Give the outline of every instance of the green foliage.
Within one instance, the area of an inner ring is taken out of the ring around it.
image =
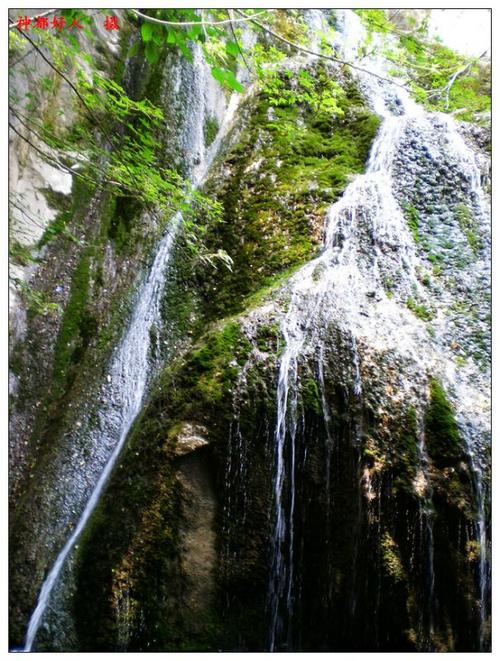
[[[277,53],[282,60],[289,48],[278,42],[279,48],[263,44],[259,37],[256,45],[251,49],[244,50],[242,43],[242,29],[237,22],[228,26],[228,11],[220,9],[201,10],[189,9],[163,9],[159,10],[148,10],[148,15],[160,20],[187,24],[179,25],[153,24],[144,19],[140,30],[146,57],[150,63],[156,63],[160,46],[166,43],[175,49],[179,49],[187,59],[192,60],[192,46],[196,44],[201,46],[204,58],[211,70],[212,75],[228,91],[244,92],[244,87],[237,79],[235,73],[239,64],[251,63],[252,68],[259,78],[263,77],[264,68],[276,61]],[[307,27],[299,10],[274,10],[266,16],[265,21],[270,27],[284,37],[298,44],[304,44]],[[226,21],[225,25],[195,25],[204,21],[221,21]],[[247,21],[246,29],[253,29],[260,38],[261,28]],[[276,73],[266,69],[264,84]],[[245,13],[250,16],[262,10],[245,9]]]
[[[421,303],[416,302],[413,298],[409,297],[406,302],[407,307],[414,312],[417,317],[425,321],[431,321],[434,317],[434,312]]]
[[[471,120],[479,113],[489,110],[491,93],[489,69],[478,61],[459,55],[436,41],[430,43],[427,38],[427,19],[422,19],[419,24],[410,14],[403,19],[410,29],[401,31],[389,18],[390,14],[381,8],[356,10],[367,30],[367,37],[359,55],[370,53],[375,32],[383,42],[376,47],[394,66],[393,74],[399,77],[405,76],[416,98],[431,109],[459,112],[462,119]],[[273,45],[259,38],[254,47],[242,53],[241,28],[237,27],[235,33],[227,26],[179,26],[155,25],[146,22],[140,27],[147,60],[154,64],[158,58],[159,46],[166,43],[180,49],[185,56],[191,59],[191,43],[201,43],[204,56],[215,78],[227,89],[240,92],[244,89],[234,75],[237,65],[250,61],[253,71],[267,91],[272,105],[286,105],[307,101],[313,106],[334,114],[339,112],[338,96],[341,92],[334,86],[319,99],[306,76],[294,89],[289,89],[284,82],[275,65],[289,54],[291,48],[279,41]],[[265,23],[276,32],[297,45],[306,45],[307,27],[300,12],[293,10],[275,10],[265,17]],[[167,10],[152,10],[151,15],[165,20],[185,22],[201,22],[202,14],[194,10],[171,9]],[[321,53],[332,55],[331,30],[326,34],[318,35]],[[220,10],[210,10],[203,18],[227,18],[227,14]],[[260,28],[249,22],[246,27],[260,33]],[[454,74],[460,72],[455,79]]]
[[[88,80],[84,74],[80,72],[79,81],[86,103],[104,122],[110,118],[119,122],[126,127],[127,131],[121,138],[109,155],[106,171],[109,178],[125,190],[128,196],[136,199],[146,206],[153,206],[164,213],[171,213],[177,210],[182,210],[184,221],[190,231],[188,235],[195,239],[192,217],[202,209],[207,221],[215,221],[218,215],[218,207],[184,181],[177,172],[165,167],[162,163],[156,137],[161,133],[164,119],[162,111],[146,99],[136,101],[129,98],[119,84],[95,73],[92,81]]]
[[[482,246],[482,242],[479,233],[479,229],[476,221],[468,206],[463,203],[456,205],[455,212],[461,230],[465,236],[474,256],[477,256]]]
[[[115,190],[117,195],[145,208],[153,209],[157,215],[166,220],[181,210],[187,238],[193,250],[203,250],[201,239],[203,228],[196,225],[193,219],[202,217],[205,224],[220,220],[220,208],[194,188],[165,161],[165,151],[162,147],[165,118],[162,110],[146,98],[132,99],[117,81],[103,75],[97,68],[96,63],[86,57],[73,42],[66,38],[64,31],[40,31],[38,38],[41,49],[45,49],[56,66],[73,80],[78,93],[73,98],[77,119],[70,128],[65,128],[63,123],[57,121],[55,109],[45,118],[39,119],[28,109],[29,114],[12,100],[12,110],[22,124],[25,134],[29,129],[50,150],[45,150],[49,162],[63,165],[70,168],[77,178],[102,188],[109,187]],[[47,229],[42,239],[41,245],[62,233],[67,233],[68,214],[62,214]],[[61,84],[61,78],[57,77],[43,80],[44,94],[52,94],[55,83]],[[37,97],[33,94],[32,112],[38,106]],[[141,222],[141,213],[135,213],[134,218],[137,223]],[[118,242],[124,245],[126,238],[123,232]]]
[[[452,407],[441,384],[435,379],[430,380],[430,399],[427,411],[425,415],[425,437],[427,450],[435,465],[439,468],[455,464],[462,455],[460,444],[460,435]]]
[[[218,26],[186,25],[173,25],[157,24],[149,22],[145,19],[143,19],[140,30],[142,40],[144,44],[144,54],[150,64],[156,64],[160,56],[161,48],[166,44],[175,49],[179,49],[188,60],[193,61],[192,45],[197,44],[201,46],[205,60],[211,68],[211,72],[214,77],[222,86],[231,91],[243,92],[244,88],[235,77],[236,61],[240,54],[238,45],[230,31]],[[161,20],[182,23],[194,23],[201,22],[203,18],[202,12],[194,9],[170,9],[148,10],[148,15]],[[218,18],[227,19],[227,13],[223,10],[210,9],[210,16],[214,19]]]
[[[354,11],[360,16],[363,23],[368,30],[369,31],[384,33],[390,33],[393,29],[393,24],[386,18],[386,10],[382,9],[358,9]]]
[[[317,76],[312,75],[307,69],[300,70],[296,75],[290,70],[275,71],[264,67],[260,72],[262,89],[266,95],[271,106],[280,107],[290,107],[298,104],[307,106],[311,111],[324,115],[340,116],[344,115],[343,104],[345,106],[346,94],[342,87],[331,77]],[[290,80],[295,79],[295,84],[291,87]]]
[[[16,240],[10,241],[9,250],[9,262],[17,264],[21,266],[26,266],[30,264],[38,261],[38,259],[32,255],[32,250],[30,247],[23,244]]]
[[[22,53],[26,50],[29,45],[27,41],[20,36],[16,30],[9,30],[8,35],[8,45],[9,55],[18,55]]]
[[[216,118],[209,117],[205,120],[204,129],[204,136],[205,146],[209,147],[214,141],[219,129],[219,124]]]
[[[211,70],[213,77],[224,87],[230,88],[234,91],[239,92],[243,92],[245,88],[237,80],[234,73],[230,70],[221,68],[221,67],[214,66]]]
[[[36,289],[24,280],[20,278],[15,277],[10,279],[10,281],[17,290],[24,301],[29,314],[31,316],[40,314],[45,315],[59,311],[59,305],[50,300],[47,294]]]
[[[419,68],[414,70],[412,85],[415,95],[430,109],[452,112],[460,111],[459,118],[465,120],[473,120],[478,113],[488,112],[491,107],[491,91],[489,77],[487,70],[478,60],[468,59],[439,44],[434,44],[413,53],[409,51],[410,66],[418,65]],[[446,90],[452,76],[457,72],[465,68],[469,64],[467,71],[457,76],[450,88]],[[406,48],[403,42],[402,47]]]
[[[462,120],[472,121],[480,114],[490,110],[491,102],[490,66],[477,59],[464,56],[457,53],[436,41],[430,42],[427,36],[427,22],[424,18],[419,25],[410,25],[412,16],[405,18],[410,29],[400,30],[388,17],[387,10],[356,10],[368,31],[368,37],[363,49],[366,53],[373,40],[373,33],[377,33],[383,44],[376,47],[378,52],[395,65],[391,73],[396,76],[405,78],[416,99],[430,109],[457,113]]]
[[[87,250],[81,258],[73,275],[70,298],[64,310],[59,333],[55,344],[53,376],[54,387],[56,391],[64,389],[70,376],[71,365],[78,363],[89,342],[91,333],[95,326],[95,320],[88,314],[87,310],[91,272],[91,251]]]
[[[412,234],[415,243],[420,243],[419,226],[420,221],[418,212],[416,208],[411,205],[407,204],[403,206],[408,226]]]

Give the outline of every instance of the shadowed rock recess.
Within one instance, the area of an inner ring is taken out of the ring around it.
[[[164,160],[222,205],[223,223],[207,224],[204,240],[210,254],[225,249],[234,263],[213,268],[188,249],[179,215],[166,222],[133,201],[74,179],[70,187],[51,185],[39,162],[21,159],[17,167],[46,181],[38,193],[69,229],[37,244],[38,264],[25,278],[61,306],[55,314],[37,314],[15,300],[11,346],[13,391],[11,396],[10,647],[45,651],[486,651],[490,649],[490,285],[489,134],[484,122],[462,122],[419,105],[402,86],[329,61],[288,51],[283,85],[293,89],[304,70],[319,93],[334,81],[342,88],[337,115],[313,109],[303,100],[273,105],[270,90],[248,85],[245,94],[231,96],[216,83],[198,51],[191,63],[166,45],[154,67],[135,54],[120,68],[116,52],[102,53],[102,68],[120,80],[134,99],[149,98],[164,110]],[[361,20],[353,11],[307,13],[309,26],[335,25],[335,52],[354,62],[365,33]],[[363,59],[363,67],[389,78],[387,63],[372,53]],[[124,29],[122,49],[125,54],[131,34]],[[12,85],[27,85],[17,73]]]

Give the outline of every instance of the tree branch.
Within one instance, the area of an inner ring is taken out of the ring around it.
[[[9,105],[9,111],[14,115],[24,128],[34,135],[44,144],[55,151],[48,139],[53,138],[58,139],[55,134],[48,135],[49,133],[42,124],[41,125],[28,116]],[[93,171],[97,172],[103,176],[105,180],[117,185],[121,185],[111,180],[107,179],[107,173],[94,162],[93,165]],[[76,160],[74,166],[70,167],[71,173],[75,173],[74,167],[89,161],[84,158],[80,160]],[[65,149],[59,149],[59,153],[67,155],[71,148],[68,144]],[[66,167],[57,160],[55,155],[50,156],[59,163],[62,167]],[[96,158],[96,152],[94,152],[92,157]],[[33,129],[35,126],[37,130]],[[42,134],[38,131],[41,130]]]
[[[110,144],[110,146],[114,146],[110,138],[89,106],[76,87],[67,76],[54,65],[49,58],[47,58],[43,52],[33,40],[23,31],[18,29],[18,31],[22,36],[28,40],[35,50],[39,53],[42,58],[57,74],[61,76],[74,92],[77,96],[85,108],[89,116],[102,131],[104,135]]]
[[[9,121],[9,127],[24,141],[45,159],[57,167],[67,172],[72,175],[75,175],[95,185],[108,184],[116,185],[123,189],[123,188],[127,189],[127,187],[120,183],[109,179],[97,181],[67,166],[61,162],[54,156],[43,151],[25,136],[19,132],[15,126]]]
[[[238,19],[228,19],[217,21],[190,21],[182,22],[168,21],[149,16],[135,9],[130,9],[133,13],[147,21],[150,22],[162,25],[183,27],[188,26],[199,26],[208,25],[212,26],[217,25],[231,24],[233,22],[241,22],[251,20],[254,18],[249,16]],[[273,9],[267,9],[259,12],[256,16],[260,16],[261,14],[268,13],[271,11],[276,11]]]
[[[269,34],[298,51],[321,58],[345,65],[353,69],[372,76],[406,90],[409,91],[407,86],[385,77],[381,75],[363,68],[351,62],[332,56],[310,50],[291,41],[279,34],[273,31],[272,29],[258,21],[251,16],[246,15],[241,10],[237,9],[235,11],[262,29]]]
[[[33,40],[23,31],[18,29],[18,32],[27,39],[42,58],[55,72],[65,80],[81,102],[87,114],[101,131],[106,141],[112,149],[116,149],[116,144],[111,138],[108,132],[88,105],[76,87],[67,76],[54,65],[49,58],[47,58],[43,52]],[[135,175],[127,164],[125,168],[134,181]],[[111,183],[121,186],[123,185],[116,182],[110,181]],[[149,204],[145,206],[149,209]],[[125,126],[121,121],[120,123]]]
[[[251,73],[253,73],[252,69],[246,59],[243,51],[240,45],[235,32],[233,24],[233,20],[234,18],[232,14],[233,10],[228,8],[227,11],[230,21],[230,28],[235,42],[241,55],[243,61],[247,69]]]
[[[446,85],[438,90],[431,90],[428,95],[428,98],[438,97],[446,93],[446,98],[445,107],[447,111],[449,107],[449,98],[451,89],[457,78],[462,75],[466,73],[473,65],[474,61],[470,61],[460,68],[453,73],[450,77]],[[486,50],[479,56],[478,60],[482,59],[488,51]]]

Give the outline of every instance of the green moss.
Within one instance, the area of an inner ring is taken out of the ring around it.
[[[11,278],[10,281],[16,288],[22,298],[27,309],[28,321],[39,314],[46,315],[60,310],[59,305],[51,300],[47,293],[36,288],[21,278]]]
[[[394,289],[396,284],[395,281],[393,277],[388,275],[383,277],[383,286],[385,290],[388,297],[392,298]]]
[[[385,532],[381,539],[381,545],[382,559],[385,570],[392,578],[396,582],[407,581],[406,575],[397,544],[389,532]]]
[[[169,392],[168,404],[175,412],[174,424],[185,419],[202,421],[207,411],[216,408],[224,412],[224,403],[227,397],[231,397],[232,389],[242,366],[245,362],[251,349],[251,345],[242,332],[240,325],[236,320],[225,320],[209,330],[201,337],[190,351],[173,362],[160,376],[154,388],[156,397],[163,400],[163,393]],[[230,407],[223,413],[228,416]]]
[[[9,245],[9,261],[14,264],[17,264],[22,266],[26,266],[31,263],[39,261],[33,256],[32,252],[32,248],[23,244],[16,240],[12,240]]]
[[[96,321],[88,312],[87,304],[88,300],[91,269],[91,251],[87,250],[82,256],[73,276],[71,287],[71,292],[69,300],[64,311],[60,329],[55,346],[54,355],[53,382],[56,390],[64,389],[70,376],[69,372],[71,365],[78,363],[89,342],[90,338],[96,330]]]
[[[45,188],[40,190],[40,191],[44,196],[49,206],[53,209],[62,211],[67,210],[71,207],[71,197],[60,192],[54,190],[50,188]]]
[[[183,605],[187,587],[181,564],[182,540],[179,536],[183,523],[183,511],[190,506],[190,493],[177,478],[178,468],[175,449],[178,433],[184,421],[204,423],[210,430],[211,452],[215,452],[219,438],[224,448],[227,439],[228,419],[233,415],[227,399],[233,400],[231,390],[251,348],[237,320],[229,319],[208,330],[188,354],[179,357],[166,368],[155,385],[149,402],[134,425],[122,457],[113,474],[110,484],[80,541],[76,572],[78,584],[74,607],[78,615],[80,649],[87,651],[116,651],[124,628],[131,634],[126,644],[129,651],[218,650],[223,644],[227,623],[221,619],[221,605],[211,604],[197,614],[195,623]],[[206,452],[203,461],[211,462],[211,454]],[[120,608],[126,600],[127,609]],[[142,460],[136,466],[139,453]]]
[[[479,229],[476,221],[469,208],[464,204],[458,204],[455,209],[455,213],[461,230],[466,238],[474,256],[477,256],[482,246],[482,241],[479,233]]]
[[[452,408],[440,383],[433,378],[430,382],[430,399],[425,418],[425,431],[426,445],[429,455],[436,466],[440,468],[453,465],[461,458],[463,453],[461,448],[459,431]]]
[[[316,380],[312,378],[308,378],[302,385],[301,392],[302,401],[305,409],[310,411],[317,415],[321,415],[321,400],[318,386]]]
[[[192,352],[189,365],[198,375],[196,390],[206,402],[216,402],[221,400],[224,395],[231,387],[238,375],[239,370],[251,348],[250,344],[242,334],[240,326],[237,322],[230,322],[220,331],[209,334],[202,347]]]
[[[73,606],[77,615],[77,630],[80,650],[85,651],[117,651],[123,643],[119,633],[125,629],[130,632],[126,647],[136,651],[149,650],[165,650],[182,631],[178,623],[178,606],[183,588],[182,575],[179,564],[180,550],[179,527],[182,516],[182,493],[174,468],[158,430],[142,417],[134,427],[125,452],[115,470],[110,484],[79,541],[75,565],[75,575],[78,587]],[[164,590],[162,597],[153,598]],[[136,462],[140,451],[141,462]]]
[[[126,291],[117,299],[113,300],[105,319],[102,318],[96,338],[96,347],[101,355],[106,354],[118,340],[123,330],[124,323],[130,313],[133,296],[133,287],[130,291]],[[98,282],[99,286],[103,286],[104,282]],[[98,273],[96,273],[96,284],[98,277]]]
[[[96,238],[98,244],[103,245],[110,240],[117,253],[130,253],[137,249],[137,244],[144,241],[144,227],[139,226],[138,221],[144,208],[143,204],[135,198],[117,195],[112,191],[107,191],[102,198],[99,212],[100,216],[99,231]]]
[[[403,419],[402,428],[400,434],[395,435],[394,443],[391,449],[394,456],[394,484],[396,489],[401,488],[409,492],[413,493],[413,481],[415,477],[418,463],[418,452],[417,448],[418,442],[417,414],[415,408],[412,406],[407,410]]]
[[[414,312],[417,317],[425,321],[431,321],[434,317],[434,312],[430,309],[426,307],[422,304],[417,302],[410,297],[406,302],[407,307]]]
[[[204,136],[205,146],[208,147],[212,144],[216,136],[219,129],[219,124],[218,120],[214,117],[209,117],[205,119],[204,128]]]
[[[257,330],[256,342],[259,349],[264,352],[277,352],[277,338],[279,337],[280,331],[278,324],[260,324]]]
[[[408,204],[403,206],[408,226],[412,234],[415,243],[420,243],[419,226],[420,222],[419,215],[417,209],[413,206]]]
[[[66,196],[48,189],[42,191],[50,207],[58,211],[56,218],[48,224],[37,245],[40,248],[52,241],[60,237],[66,238],[78,243],[79,241],[74,234],[75,230],[79,228],[83,220],[92,196],[94,192],[94,188],[77,177],[74,180],[70,197]]]
[[[303,261],[283,271],[267,277],[263,279],[263,285],[258,289],[243,299],[241,307],[245,310],[259,306],[266,300],[272,299],[274,293],[302,266],[307,262]]]
[[[314,110],[305,102],[270,108],[269,96],[263,90],[249,101],[245,111],[248,117],[246,125],[224,159],[224,175],[211,181],[206,193],[216,195],[224,210],[224,223],[208,228],[206,244],[214,253],[223,246],[234,261],[232,271],[200,272],[199,278],[210,317],[242,311],[246,296],[270,284],[270,279],[310,259],[320,246],[325,210],[341,195],[351,175],[364,170],[366,159],[380,120],[368,110],[351,80],[346,76],[342,84],[344,92],[339,101],[342,113],[336,116],[326,111]],[[332,81],[332,74],[318,64],[307,72],[318,95]],[[286,84],[293,89],[294,78],[283,77]]]

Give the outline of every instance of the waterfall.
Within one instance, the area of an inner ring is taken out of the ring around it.
[[[35,608],[29,621],[24,650],[29,653],[32,649],[49,603],[51,595],[69,555],[92,514],[108,481],[135,419],[140,411],[157,366],[151,358],[151,329],[161,324],[160,307],[176,237],[182,228],[182,216],[178,212],[171,220],[163,237],[159,242],[151,268],[136,292],[134,308],[122,340],[115,350],[108,368],[108,376],[100,394],[101,402],[96,428],[88,431],[95,448],[95,460],[103,465],[102,470],[70,536],[58,554],[41,587]],[[193,65],[183,64],[176,72],[176,92],[180,87],[184,76],[188,77],[185,121],[180,139],[182,148],[189,165],[189,178],[195,187],[201,185],[227,131],[238,102],[237,95],[233,95],[225,108],[221,89],[217,88],[199,49],[195,48]],[[204,124],[205,118],[216,116],[221,120],[218,134],[209,149],[204,148]]]
[[[138,292],[137,303],[125,335],[113,358],[109,371],[113,385],[113,396],[109,408],[104,409],[100,415],[100,427],[112,434],[118,430],[118,440],[71,535],[59,553],[51,569],[43,583],[35,610],[30,618],[24,651],[31,651],[51,593],[67,557],[88,521],[98,502],[102,491],[111,473],[135,418],[140,410],[149,377],[148,368],[148,355],[150,347],[150,329],[159,318],[159,306],[164,287],[166,270],[168,266],[175,235],[179,227],[181,217],[177,214],[172,221],[170,228],[161,241],[152,267],[146,280]]]
[[[393,174],[394,161],[401,156],[407,134],[415,132],[432,160],[456,164],[461,171],[468,202],[481,223],[488,218],[487,207],[480,185],[480,171],[473,151],[466,144],[451,118],[440,113],[429,113],[413,101],[405,89],[363,73],[356,73],[360,86],[382,123],[371,149],[365,173],[357,176],[327,212],[323,247],[319,256],[301,268],[290,280],[290,302],[281,324],[285,348],[280,358],[276,398],[277,406],[274,440],[274,518],[267,604],[269,615],[268,645],[270,651],[291,649],[293,644],[291,633],[297,595],[294,587],[295,561],[295,520],[296,440],[300,392],[300,362],[312,354],[324,359],[327,328],[334,320],[357,347],[357,338],[362,338],[376,350],[396,350],[401,356],[411,356],[415,369],[427,373],[440,373],[451,388],[458,421],[475,419],[475,406],[484,409],[487,396],[484,385],[476,391],[474,385],[482,379],[475,370],[473,378],[450,367],[453,358],[444,342],[439,343],[445,332],[438,319],[435,343],[421,322],[404,304],[415,292],[424,299],[428,296],[416,274],[421,259],[404,215]],[[481,549],[479,589],[482,603],[481,616],[483,626],[485,621],[484,602],[488,582],[487,571],[484,498],[479,467],[475,459],[480,449],[460,425],[473,470],[477,500],[478,538]],[[363,27],[353,11],[342,12],[344,57],[355,62],[357,48],[363,37]],[[434,542],[431,512],[422,513],[425,520],[429,586],[428,595],[432,603],[434,587]],[[354,350],[351,379],[351,393],[361,394],[360,358]],[[389,78],[383,59],[372,56],[362,65],[372,72]],[[400,274],[395,296],[389,297],[384,288],[384,272]],[[324,394],[324,374],[322,366],[318,376],[323,414],[327,429],[330,416]],[[432,611],[429,625],[432,630]]]

